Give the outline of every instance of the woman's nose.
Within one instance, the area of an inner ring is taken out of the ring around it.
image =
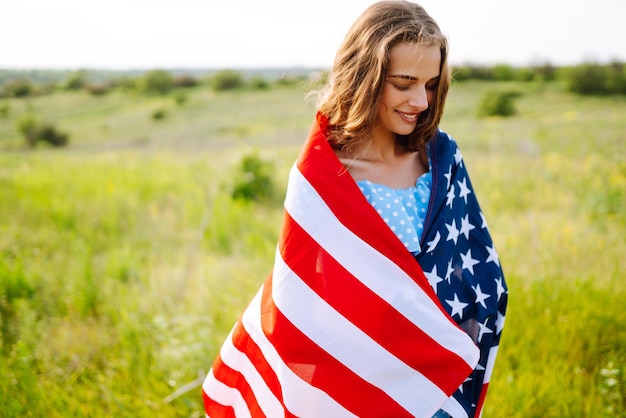
[[[412,91],[411,96],[409,100],[409,105],[415,108],[420,111],[425,111],[428,107],[428,96],[427,91],[425,86],[416,86]]]

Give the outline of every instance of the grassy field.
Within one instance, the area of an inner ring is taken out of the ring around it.
[[[283,195],[289,168],[313,119],[314,106],[304,100],[304,88],[278,87],[267,91],[213,92],[203,87],[187,91],[183,104],[172,96],[147,98],[119,93],[96,98],[79,91],[23,100],[4,99],[8,111],[0,119],[0,415],[8,417],[203,417],[199,384],[234,321],[270,270],[282,210],[280,202],[248,203],[229,198],[233,174],[242,156],[253,150],[275,165],[276,194]],[[483,417],[613,417],[626,415],[626,313],[624,302],[626,298],[626,98],[583,98],[563,92],[559,85],[459,83],[452,87],[442,128],[458,139],[501,258],[509,286],[510,304],[502,343]],[[28,113],[71,134],[69,148],[24,150],[14,122]],[[476,107],[483,90],[496,88],[520,90],[515,117],[476,119]],[[158,109],[166,115],[159,121],[150,117]]]

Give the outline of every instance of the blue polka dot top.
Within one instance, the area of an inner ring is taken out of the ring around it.
[[[374,208],[411,253],[416,254],[421,251],[420,240],[424,225],[427,208],[431,193],[432,177],[431,172],[426,172],[418,178],[414,187],[396,189],[366,180],[356,182],[367,200]]]

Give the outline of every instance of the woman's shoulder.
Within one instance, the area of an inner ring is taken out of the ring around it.
[[[448,144],[452,146],[456,146],[456,141],[453,136],[446,131],[440,128],[439,128],[434,138],[433,137],[433,142],[438,142],[436,143],[446,145]]]
[[[453,155],[459,152],[459,147],[455,139],[449,134],[445,130],[439,129],[433,139],[429,143],[429,147],[434,150],[436,154],[449,154]]]

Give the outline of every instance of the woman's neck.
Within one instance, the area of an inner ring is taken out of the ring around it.
[[[353,146],[336,151],[337,156],[353,177],[355,181],[367,180],[394,188],[406,188],[415,186],[418,177],[428,170],[427,159],[425,164],[418,152],[409,152],[396,145],[383,142],[379,139],[359,142]]]

